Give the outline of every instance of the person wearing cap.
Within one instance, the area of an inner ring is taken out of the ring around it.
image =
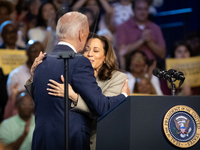
[[[3,43],[0,45],[0,49],[18,49],[23,50],[23,48],[22,47],[18,47],[16,44],[17,40],[17,29],[15,25],[14,25],[12,21],[8,20],[4,22],[3,22],[0,27],[0,31],[2,39],[3,39]]]
[[[31,98],[28,93],[24,92],[21,92],[17,95],[15,105],[19,113],[18,115],[15,115],[3,121],[0,126],[0,143],[4,144],[5,145],[5,149],[14,150],[31,150],[32,139],[33,131],[35,127],[35,124],[33,112],[34,108],[34,104]]]
[[[0,26],[4,21],[9,20],[11,20],[11,15],[13,12],[14,8],[12,2],[3,0],[4,1],[1,0],[0,3]],[[3,40],[0,34],[0,46],[2,44]]]

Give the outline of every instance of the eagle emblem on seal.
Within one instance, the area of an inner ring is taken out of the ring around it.
[[[174,120],[176,128],[178,131],[175,133],[181,135],[179,136],[183,138],[190,135],[188,134],[190,133],[192,129],[190,127],[188,130],[190,120],[186,117],[184,116],[179,116],[174,119]]]

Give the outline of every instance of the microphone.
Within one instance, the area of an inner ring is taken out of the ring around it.
[[[179,85],[179,89],[183,83],[185,79],[184,74],[181,72],[179,72],[173,69],[169,69],[171,70],[168,70],[168,72],[172,77],[173,78],[177,79],[175,80],[180,80]]]
[[[173,69],[169,69],[171,70],[168,70],[168,72],[171,77],[176,79],[177,80],[181,80],[183,82],[185,79],[184,74],[181,72],[179,72]]]
[[[164,71],[160,69],[156,68],[153,70],[153,75],[158,77],[158,78],[162,77],[163,79],[168,80],[170,81],[171,77],[168,73],[167,71]]]

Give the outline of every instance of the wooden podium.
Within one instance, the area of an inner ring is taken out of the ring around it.
[[[99,120],[97,127],[97,150],[168,150],[183,149],[172,144],[167,138],[164,132],[163,127],[163,120],[167,112],[173,107],[179,105],[184,105],[189,107],[193,109],[200,116],[200,97],[195,96],[191,97],[187,97],[177,96],[174,97],[170,96],[129,96],[126,101],[122,103],[114,109],[103,116]],[[196,144],[188,149],[195,150],[200,150],[200,139]]]

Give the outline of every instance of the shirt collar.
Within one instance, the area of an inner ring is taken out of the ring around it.
[[[57,44],[60,45],[66,45],[70,47],[76,54],[77,52],[75,48],[73,48],[75,47],[70,44],[66,42],[62,41],[61,41]]]
[[[133,16],[131,20],[132,25],[138,27],[138,23],[137,25],[135,18]],[[150,27],[150,21],[148,19],[145,24],[143,25],[145,25],[145,29]]]

